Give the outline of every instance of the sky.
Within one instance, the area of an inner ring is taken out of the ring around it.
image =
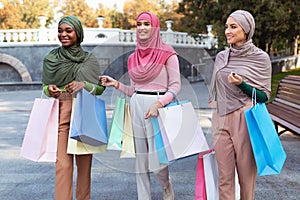
[[[85,0],[89,6],[94,8],[98,8],[99,3],[103,3],[105,7],[112,8],[113,8],[116,3],[117,7],[117,10],[120,12],[124,11],[123,10],[123,8],[125,0]],[[172,1],[170,0],[165,1],[171,3]]]
[[[123,9],[123,7],[125,0],[85,0],[89,6],[94,8],[98,8],[99,3],[103,3],[105,7],[112,8],[113,8],[116,3],[117,5],[117,9],[118,11],[122,11]]]

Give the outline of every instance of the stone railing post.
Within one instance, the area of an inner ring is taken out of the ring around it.
[[[166,41],[164,42],[171,44],[173,43],[173,32],[171,28],[172,26],[173,20],[167,20],[165,21],[167,28],[167,30],[165,34],[166,34]]]
[[[99,16],[98,18],[97,16],[98,25],[101,30],[103,27],[103,23],[105,18],[101,16]]]
[[[214,46],[214,35],[211,33],[212,29],[212,25],[206,25],[208,34],[206,35],[208,36],[207,39],[207,44],[209,49],[213,48],[211,47]]]
[[[173,20],[166,20],[165,22],[167,26],[167,31],[172,31],[171,27],[172,27]]]
[[[39,42],[48,42],[48,38],[47,34],[46,25],[45,27],[47,18],[48,17],[41,15],[39,16],[38,17],[39,21],[40,19],[40,25],[38,39]]]

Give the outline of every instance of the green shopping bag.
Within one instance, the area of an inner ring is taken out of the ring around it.
[[[125,99],[123,98],[118,97],[116,100],[115,107],[113,113],[112,119],[110,127],[108,142],[107,147],[108,150],[122,150],[122,142],[124,125],[124,121],[125,105]]]

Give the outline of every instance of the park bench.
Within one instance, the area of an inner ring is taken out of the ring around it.
[[[271,117],[275,125],[275,127],[279,135],[287,131],[290,131],[297,134],[300,134],[300,76],[289,75],[280,80],[278,88],[274,100],[267,104],[267,107]],[[280,126],[284,129],[278,132],[278,126]]]

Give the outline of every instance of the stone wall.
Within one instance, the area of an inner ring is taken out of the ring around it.
[[[1,47],[0,56],[0,76],[4,78],[0,78],[0,91],[7,90],[19,90],[21,87],[25,89],[40,88],[42,77],[42,71],[43,59],[47,53],[59,45],[53,45],[32,44],[30,45],[9,45]],[[86,45],[81,46],[86,50],[92,52],[97,57],[101,73],[108,74],[116,78],[119,78],[127,72],[127,59],[130,54],[135,48],[135,46],[126,44],[122,45],[114,45],[110,44],[98,45]],[[202,69],[201,72],[210,74],[213,66],[213,57],[209,56],[215,52],[208,51],[202,48],[192,46],[190,47],[184,47],[180,46],[174,48],[177,52],[179,56],[180,70],[183,76],[187,78],[191,75],[192,67],[193,64],[205,63],[204,67],[209,69]]]

